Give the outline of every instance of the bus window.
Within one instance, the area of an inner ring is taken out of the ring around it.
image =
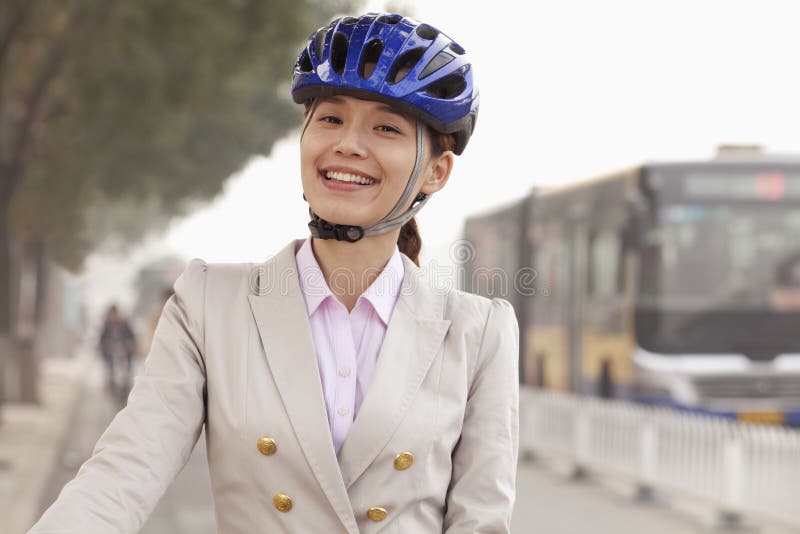
[[[643,282],[643,296],[647,299],[644,303],[672,309],[721,309],[726,310],[763,309],[767,307],[768,288],[775,283],[779,262],[797,249],[795,244],[800,231],[800,213],[792,208],[735,206],[699,206],[673,205],[666,208],[660,225],[651,237],[657,251],[652,267],[659,270],[658,288]]]
[[[562,319],[564,310],[564,300],[566,296],[567,271],[566,262],[566,242],[560,225],[551,224],[543,227],[539,249],[535,255],[535,267],[540,284],[536,284],[544,291],[534,297],[536,309],[546,310],[547,314],[540,316],[544,318],[549,317],[555,319],[557,323]]]
[[[588,273],[588,282],[587,291],[590,296],[602,298],[614,296],[620,293],[621,287],[620,269],[621,265],[621,243],[619,233],[607,228],[592,234],[589,240],[589,249],[590,263]]]

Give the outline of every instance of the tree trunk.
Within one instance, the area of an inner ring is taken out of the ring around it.
[[[19,401],[29,403],[39,403],[38,389],[39,365],[40,358],[35,348],[36,334],[41,321],[44,298],[44,280],[42,275],[44,268],[44,244],[38,240],[26,242],[22,248],[19,275],[19,289],[18,293],[15,335],[16,339],[16,352],[15,357],[19,374]]]
[[[6,368],[11,356],[10,318],[11,304],[10,293],[11,259],[8,212],[10,198],[0,198],[0,420],[2,420],[2,406],[6,396]],[[8,178],[0,173],[0,181]]]
[[[8,398],[8,386],[11,378],[8,372],[14,350],[12,326],[12,287],[11,283],[12,273],[12,248],[10,210],[11,201],[21,175],[21,167],[0,160],[0,424],[2,420],[2,410],[3,404]]]

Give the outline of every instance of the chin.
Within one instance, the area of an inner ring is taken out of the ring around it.
[[[362,226],[367,226],[370,219],[364,217],[356,216],[351,209],[346,209],[345,207],[339,206],[335,208],[329,209],[323,206],[318,210],[312,206],[312,208],[317,215],[326,221],[337,224],[341,224]],[[372,221],[377,221],[379,217],[375,217]]]

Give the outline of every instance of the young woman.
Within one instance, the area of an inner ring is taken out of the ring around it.
[[[292,240],[264,264],[209,264],[194,258],[175,284],[158,325],[143,374],[137,378],[126,408],[117,415],[87,461],[31,533],[136,533],[187,460],[205,424],[209,467],[218,529],[223,533],[287,532],[508,533],[514,498],[518,439],[518,325],[508,300],[486,298],[434,285],[418,266],[419,238],[412,216],[448,181],[454,158],[466,146],[477,115],[477,93],[465,50],[434,28],[394,14],[339,18],[313,34],[293,69],[293,100],[306,105],[306,120],[301,139],[302,188],[309,204],[311,237]]]

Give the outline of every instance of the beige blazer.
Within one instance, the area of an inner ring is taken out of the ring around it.
[[[503,299],[489,299],[457,290],[440,288],[404,254],[406,274],[364,401],[337,460],[330,433],[308,317],[298,281],[295,253],[304,240],[296,238],[265,263],[209,264],[194,258],[176,282],[159,321],[143,373],[137,377],[126,408],[119,413],[96,444],[93,454],[29,533],[109,534],[138,532],[173,479],[184,466],[205,424],[209,467],[217,526],[220,533],[477,533],[508,533],[514,500],[518,441],[518,326],[511,303]]]

